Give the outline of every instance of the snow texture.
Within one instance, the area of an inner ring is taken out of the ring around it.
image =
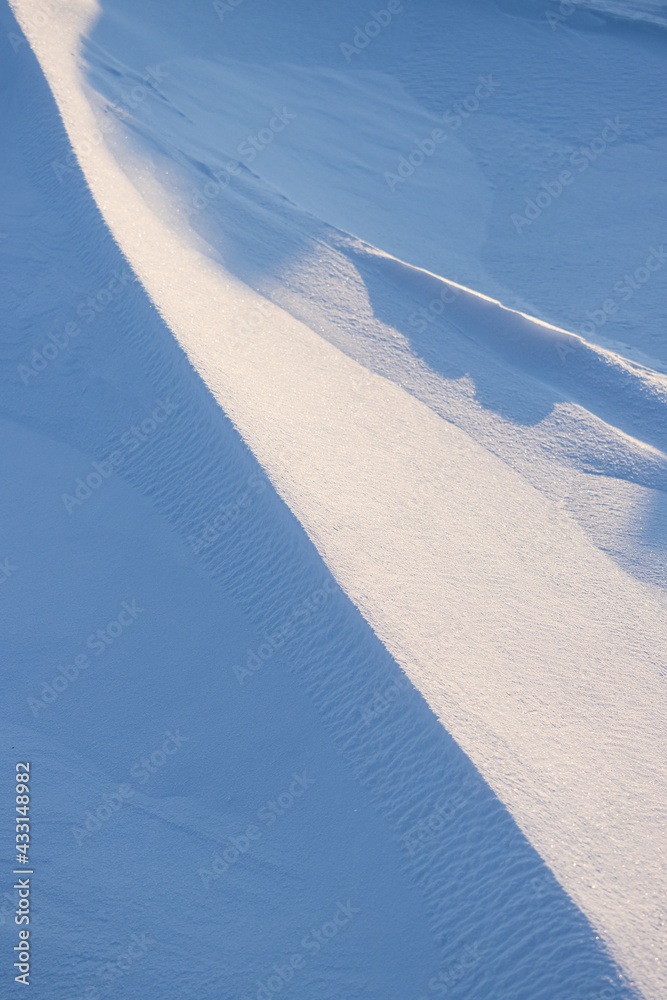
[[[33,990],[39,1000],[153,997],[250,998],[538,1000],[663,1000],[667,993],[665,934],[666,707],[667,345],[664,328],[665,3],[406,2],[364,47],[348,51],[370,14],[358,0],[330,4],[56,0],[37,11],[28,0],[13,0],[2,12],[0,215],[4,318],[1,445],[7,476],[0,539],[9,569],[1,589],[5,660],[3,774],[31,759],[34,835]],[[17,943],[9,882],[0,914],[4,955]],[[2,843],[11,843],[11,789],[4,785]]]

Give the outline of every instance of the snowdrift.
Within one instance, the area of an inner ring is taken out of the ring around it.
[[[7,503],[6,538],[23,570],[5,586],[13,695],[3,710],[13,746],[27,747],[44,774],[34,786],[52,823],[40,859],[44,882],[39,947],[53,972],[35,988],[48,997],[101,994],[184,996],[372,996],[659,997],[664,987],[661,912],[666,877],[655,856],[664,827],[664,603],[665,379],[660,373],[519,311],[368,242],[310,204],[294,205],[268,167],[225,172],[237,136],[205,128],[210,78],[239,66],[171,62],[162,55],[200,43],[203,12],[170,4],[153,41],[158,69],[148,74],[146,26],[161,8],[148,2],[136,10],[76,2],[42,28],[22,3],[12,4],[40,63],[20,44],[3,76],[7,238],[10,272],[3,408],[7,456],[21,471],[20,492]],[[271,90],[250,65],[243,93]],[[342,87],[339,75],[323,73],[322,93]],[[638,509],[654,530],[637,532]],[[406,103],[387,95],[399,119]],[[6,32],[20,31],[5,12]]]

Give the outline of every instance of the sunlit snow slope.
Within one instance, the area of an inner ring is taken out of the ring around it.
[[[7,395],[11,451],[40,472],[34,510],[55,567],[60,531],[88,554],[98,537],[100,596],[118,583],[106,618],[143,587],[161,611],[126,639],[146,643],[126,662],[127,681],[76,681],[80,725],[87,740],[58,727],[55,703],[14,731],[37,748],[49,745],[54,771],[84,770],[88,792],[79,812],[122,779],[128,718],[138,731],[148,704],[171,727],[177,706],[206,751],[209,773],[225,768],[214,802],[190,783],[202,779],[194,756],[166,796],[141,792],[113,822],[146,825],[139,858],[127,857],[88,915],[103,948],[123,950],[122,934],[104,946],[104,920],[117,927],[134,871],[157,871],[133,904],[131,932],[145,931],[145,904],[168,892],[163,865],[171,872],[176,903],[169,913],[161,905],[151,974],[162,995],[261,996],[260,986],[337,907],[348,902],[360,912],[284,986],[296,996],[624,997],[631,986],[657,1000],[665,993],[665,440],[667,379],[650,365],[665,344],[655,332],[624,345],[624,355],[528,317],[485,296],[492,293],[514,306],[534,287],[543,315],[571,316],[572,299],[556,306],[529,278],[488,266],[503,244],[489,238],[493,184],[475,147],[452,135],[394,191],[383,175],[437,124],[411,51],[397,71],[402,32],[417,39],[437,12],[415,2],[362,54],[385,65],[347,64],[339,48],[367,13],[358,3],[337,4],[335,15],[294,3],[288,32],[285,10],[250,0],[222,16],[212,5],[67,2],[43,24],[22,0],[12,4],[47,79],[76,156],[58,130],[28,48],[18,43],[6,78],[6,119],[20,132],[20,165],[8,159],[7,177],[33,177],[12,203],[32,300],[15,304]],[[178,407],[85,508],[66,515],[50,506],[166,395]],[[212,873],[212,856],[309,765],[316,781],[226,877]],[[28,323],[42,315],[57,335],[93,288],[101,338],[73,340],[41,371],[30,351],[44,346]],[[526,40],[551,30],[539,5],[478,4],[463,24]],[[85,640],[102,599],[86,581],[62,658]],[[208,950],[201,982],[185,968],[203,882]],[[98,834],[82,845],[90,871],[104,868],[116,850]],[[224,419],[171,341],[171,330],[233,426]],[[654,59],[654,36],[631,37],[629,53]],[[614,197],[615,179],[595,178],[601,205]],[[107,226],[144,289],[122,276],[127,264],[106,237]],[[33,94],[36,121],[22,123],[21,94]],[[51,882],[53,913],[61,897],[68,863]],[[540,872],[520,828],[564,891]],[[460,80],[462,98],[493,65]],[[96,743],[101,697],[110,714]],[[225,650],[219,675],[212,666],[211,650]],[[79,172],[79,163],[102,217],[96,215]]]

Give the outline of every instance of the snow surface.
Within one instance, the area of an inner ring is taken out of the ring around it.
[[[17,475],[4,500],[3,546],[17,568],[2,587],[10,693],[2,710],[12,747],[35,766],[35,990],[39,996],[348,997],[592,998],[667,995],[665,959],[665,604],[667,351],[660,311],[667,271],[658,267],[616,314],[588,336],[580,326],[660,244],[664,183],[664,4],[621,5],[586,3],[553,29],[543,3],[409,4],[349,65],[341,51],[369,11],[355,0],[321,8],[246,0],[221,17],[212,4],[64,0],[40,18],[26,0],[11,3],[35,56],[6,7],[7,58],[2,70],[2,215],[6,326],[2,447]],[[510,217],[619,115],[629,126],[535,221],[518,232]],[[501,85],[394,190],[384,176],[490,73]],[[125,601],[144,610],[49,704],[38,704],[44,684],[85,649],[88,636],[117,618]],[[79,503],[62,498],[115,451],[119,468]],[[88,836],[85,817],[127,781],[133,794]],[[106,982],[99,970],[128,950],[133,934],[149,936],[129,970]],[[152,775],[136,764],[161,748],[168,730],[186,740]],[[81,328],[39,371],[32,355],[72,322]],[[312,932],[346,911],[350,918],[319,948]],[[297,951],[304,962],[278,990],[267,984]],[[252,160],[239,146],[268,127],[271,136]],[[213,862],[240,836],[245,849],[216,873]],[[10,951],[16,930],[3,908],[2,940]]]

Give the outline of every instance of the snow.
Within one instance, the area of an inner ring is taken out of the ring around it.
[[[68,0],[38,17],[24,0],[11,4],[34,53],[5,9],[8,59],[2,72],[2,245],[7,271],[2,447],[6,464],[19,471],[4,493],[2,546],[15,568],[2,586],[9,684],[2,717],[15,752],[34,761],[36,986],[37,996],[265,996],[594,998],[665,995],[665,676],[665,354],[661,233],[664,4],[615,4],[586,3],[553,28],[542,3],[406,4],[349,63],[342,50],[369,12],[354,0],[325,9],[246,0],[228,12],[209,4]],[[619,116],[628,123],[521,233],[510,218]],[[620,309],[582,332],[582,315],[604,307],[617,282],[655,249],[655,269]],[[429,136],[435,149],[399,183],[385,178]],[[464,102],[483,85],[470,118],[452,125]],[[2,940],[11,952],[16,930],[3,909]]]

